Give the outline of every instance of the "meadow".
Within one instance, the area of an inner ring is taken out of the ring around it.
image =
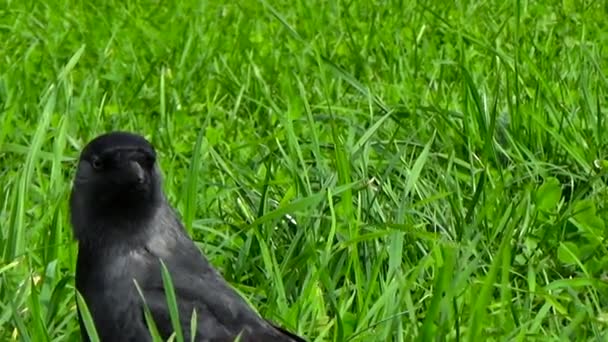
[[[112,130],[136,131],[151,140],[158,150],[166,192],[202,251],[240,293],[267,318],[314,341],[608,341],[608,106],[608,2],[581,0],[543,1],[333,1],[312,0],[204,1],[21,1],[4,0],[0,5],[0,341],[79,341],[73,280],[77,247],[69,223],[68,199],[79,150],[96,135]]]

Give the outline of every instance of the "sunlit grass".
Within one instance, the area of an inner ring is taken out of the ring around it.
[[[53,0],[46,2],[8,2],[0,10],[0,187],[0,341],[77,341],[79,332],[73,279],[76,251],[68,216],[67,200],[78,151],[89,139],[108,130],[131,130],[147,136],[157,147],[170,202],[178,208],[188,230],[221,273],[268,319],[313,341],[510,340],[603,340],[607,338],[607,175],[607,8],[603,2],[544,2],[496,1],[442,3],[434,1],[331,2],[321,1],[195,2],[88,3]]]

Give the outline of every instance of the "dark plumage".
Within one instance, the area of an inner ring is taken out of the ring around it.
[[[304,341],[303,339],[271,324],[256,314],[209,263],[189,237],[165,196],[153,146],[142,137],[131,133],[114,132],[97,137],[82,150],[70,200],[71,218],[75,236],[79,243],[76,277],[76,287],[84,297],[102,341],[151,341],[144,318],[141,298],[134,284],[135,279],[140,287],[160,333],[166,339],[173,331],[164,292],[159,259],[163,260],[172,277],[178,304],[184,341],[190,341],[190,322],[192,311],[196,310],[198,320],[196,341],[232,341],[240,334],[241,341]],[[81,321],[83,340],[89,340]]]

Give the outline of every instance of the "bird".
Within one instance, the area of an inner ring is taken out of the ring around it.
[[[203,342],[241,341],[246,342],[274,341],[281,342],[305,342],[303,338],[263,318],[248,304],[211,264],[189,236],[180,220],[178,212],[169,203],[163,189],[163,182],[155,148],[147,139],[136,133],[124,131],[113,131],[96,136],[81,150],[69,198],[70,220],[78,248],[75,275],[75,287],[84,300],[101,341],[147,342],[153,340],[144,315],[146,306],[162,338],[167,340],[174,332],[163,284],[162,270],[163,264],[169,272],[173,284],[184,341],[191,341],[190,331],[192,315],[196,313],[196,329],[193,340]],[[84,325],[81,308],[77,305],[80,328],[83,341],[90,341]]]

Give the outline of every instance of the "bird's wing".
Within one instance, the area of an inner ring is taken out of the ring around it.
[[[293,335],[276,328],[253,311],[249,306],[240,296],[221,276],[208,262],[189,238],[186,237],[177,243],[180,247],[162,258],[170,273],[178,304],[182,329],[185,338],[189,339],[189,329],[192,312],[196,309],[197,321],[197,336],[201,336],[212,341],[231,341],[241,332],[244,341],[303,341],[293,339]],[[159,267],[147,275],[147,280],[143,286],[143,290],[146,302],[154,317],[159,331],[164,335],[170,335],[173,331],[163,286],[161,273]],[[148,251],[152,257],[157,257],[153,251]]]
[[[297,335],[278,326],[270,322],[267,322],[270,324],[277,330],[281,332],[282,334],[291,338],[291,341],[296,342],[307,342],[305,339]]]

